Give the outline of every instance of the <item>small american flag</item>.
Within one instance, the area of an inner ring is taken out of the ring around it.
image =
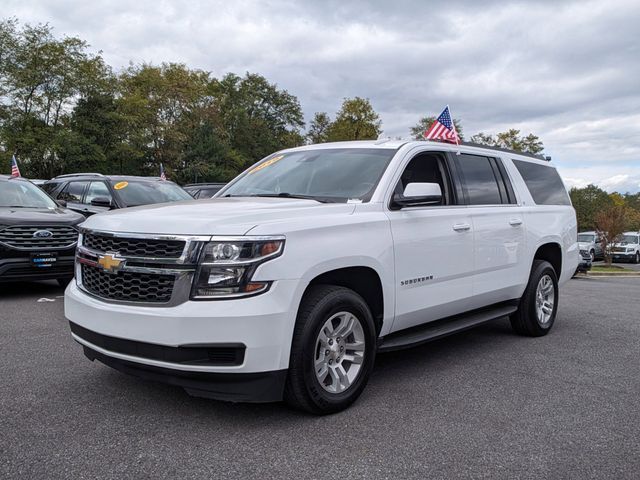
[[[20,171],[16,160],[15,155],[13,155],[11,161],[11,176],[14,177],[21,177]]]
[[[450,112],[448,104],[428,130],[423,135],[426,140],[442,140],[453,143],[458,144],[460,140],[456,130]]]
[[[166,181],[167,180],[163,166],[162,162],[160,165],[160,178],[162,181]]]

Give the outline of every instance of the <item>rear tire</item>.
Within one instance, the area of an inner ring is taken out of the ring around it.
[[[522,297],[517,311],[510,316],[511,325],[515,332],[521,335],[536,337],[546,335],[551,329],[555,320],[558,304],[558,285],[556,272],[550,263],[542,260],[534,260],[528,284]]]
[[[370,309],[360,295],[347,288],[329,285],[317,285],[310,288],[302,300],[298,313],[293,335],[289,369],[284,394],[285,401],[292,407],[319,415],[334,413],[345,409],[355,401],[365,388],[374,364],[377,346],[375,325]]]

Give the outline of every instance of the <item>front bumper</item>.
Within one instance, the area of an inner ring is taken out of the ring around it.
[[[71,278],[74,274],[74,256],[59,256],[55,264],[50,267],[37,268],[32,265],[30,257],[27,252],[26,256],[18,256],[7,258],[0,258],[0,282],[34,280],[47,280],[63,278]]]
[[[286,378],[287,370],[251,373],[212,373],[192,371],[184,371],[152,366],[134,361],[124,360],[83,345],[85,356],[91,360],[97,360],[106,365],[122,372],[145,379],[182,387],[191,396],[236,402],[271,402],[281,400]]]
[[[214,301],[188,301],[172,307],[115,304],[102,301],[83,292],[72,281],[65,293],[65,315],[70,322],[91,333],[87,334],[80,330],[72,331],[73,338],[83,346],[86,355],[116,369],[139,376],[181,386],[191,394],[226,400],[245,401],[269,401],[281,399],[288,366],[292,335],[300,292],[300,282],[296,280],[282,280],[273,283],[269,291],[261,295],[242,299]],[[242,345],[244,350],[241,360],[232,364],[204,360],[200,357],[182,362],[176,352],[180,349],[220,345]],[[145,344],[136,350],[125,350],[99,336]]]
[[[612,258],[615,262],[615,260],[622,261],[632,261],[635,257],[635,252],[627,253],[618,252],[614,252],[613,254],[612,252]]]

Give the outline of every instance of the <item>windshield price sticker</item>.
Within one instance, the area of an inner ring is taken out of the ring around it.
[[[125,188],[128,186],[128,182],[127,181],[124,181],[116,183],[113,188],[116,190],[120,190]]]
[[[263,169],[275,163],[280,160],[284,157],[284,155],[280,155],[265,161],[264,163],[260,164],[251,170],[250,169],[249,174],[251,174]]]

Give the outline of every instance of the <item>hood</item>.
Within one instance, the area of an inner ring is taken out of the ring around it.
[[[116,232],[197,235],[243,235],[258,224],[290,219],[315,217],[321,215],[349,215],[355,210],[355,204],[324,204],[311,200],[279,198],[248,198],[219,198],[150,205],[116,210],[95,215],[87,219],[82,226],[91,229]]]
[[[76,225],[84,221],[84,216],[65,208],[26,208],[0,207],[0,225],[4,226],[17,225]]]
[[[594,245],[593,242],[578,242],[580,248],[588,248]]]

